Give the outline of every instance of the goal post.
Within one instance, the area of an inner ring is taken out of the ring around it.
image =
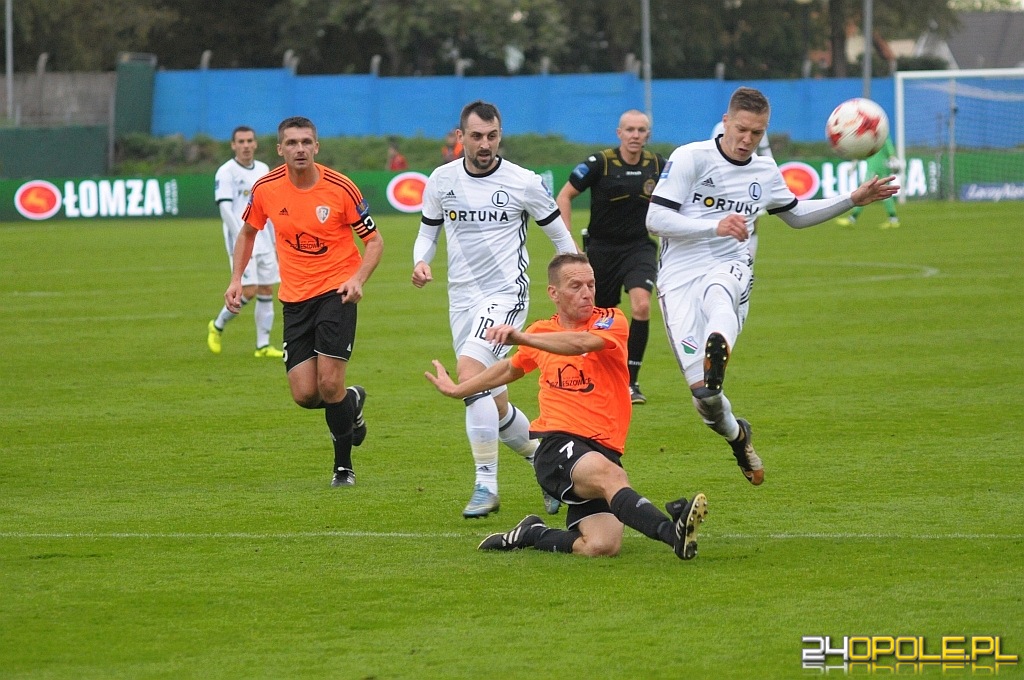
[[[909,154],[929,159],[936,195],[949,200],[1024,200],[1024,68],[986,69],[897,72],[894,77],[895,144],[904,168]]]

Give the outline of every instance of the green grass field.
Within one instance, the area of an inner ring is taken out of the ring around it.
[[[800,678],[819,674],[801,667],[802,636],[924,636],[933,652],[943,635],[1001,636],[1003,653],[1024,654],[1024,367],[1020,204],[917,203],[901,207],[902,229],[878,230],[882,209],[870,207],[855,230],[831,224],[795,232],[772,217],[764,222],[751,313],[730,365],[726,389],[737,413],[750,419],[767,478],[760,489],[747,485],[725,444],[699,422],[656,317],[641,383],[650,403],[635,410],[625,463],[634,487],[657,503],[703,490],[711,509],[695,562],[680,562],[669,549],[628,529],[621,557],[595,560],[541,553],[483,554],[474,549],[481,538],[543,508],[528,465],[502,450],[500,514],[475,522],[460,517],[473,480],[460,403],[439,396],[421,375],[433,357],[452,364],[441,263],[433,286],[417,291],[409,282],[416,217],[380,217],[386,259],[367,287],[349,380],[367,386],[369,438],[356,453],[357,487],[330,489],[331,448],[322,414],[292,404],[280,362],[254,359],[251,309],[224,332],[225,353],[214,357],[205,346],[206,323],[218,311],[229,274],[216,221],[64,222],[0,225],[0,280],[4,326],[0,372],[0,678]],[[552,247],[534,227],[532,320],[551,313],[541,282]],[[903,666],[903,673],[972,675],[994,670],[989,658],[980,667]],[[530,377],[512,386],[513,401],[535,416],[535,384]],[[998,667],[999,675],[1021,676],[1019,664]]]

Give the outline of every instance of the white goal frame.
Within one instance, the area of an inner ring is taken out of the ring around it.
[[[896,151],[903,167],[906,168],[905,101],[905,81],[910,80],[949,80],[955,83],[957,79],[976,78],[1024,78],[1024,68],[995,68],[991,69],[981,69],[918,71],[895,72],[894,77],[895,135]],[[950,181],[953,181],[952,167],[955,162],[955,134],[950,134],[949,145],[950,164],[951,164]],[[906,202],[906,197],[902,192],[897,196],[900,203]],[[955,98],[955,84],[950,96]],[[955,190],[949,194],[951,199],[955,196]],[[955,127],[955,115],[950,124]]]

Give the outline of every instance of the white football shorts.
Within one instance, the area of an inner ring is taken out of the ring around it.
[[[659,280],[658,296],[670,345],[689,386],[704,380],[704,348],[707,338],[706,318],[702,309],[702,300],[709,287],[716,284],[724,287],[735,302],[739,328],[741,331],[749,310],[749,297],[753,280],[751,268],[746,262],[734,261],[718,264],[699,277],[677,286],[663,287]]]
[[[514,297],[504,296],[486,299],[474,308],[459,310],[450,310],[450,322],[454,348],[456,356],[465,356],[475,359],[487,367],[491,366],[507,356],[511,348],[507,345],[493,345],[483,337],[487,329],[496,326],[506,324],[511,325],[519,330],[523,329],[527,313],[527,302]]]

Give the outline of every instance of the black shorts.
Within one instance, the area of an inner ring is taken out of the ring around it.
[[[549,433],[531,433],[531,437],[540,437],[541,442],[534,456],[535,475],[543,491],[567,504],[566,526],[571,529],[583,519],[589,516],[602,513],[612,513],[608,503],[603,499],[584,499],[573,493],[572,468],[586,453],[595,452],[603,456],[618,466],[622,467],[619,453],[587,438],[561,432]]]
[[[649,238],[638,241],[624,243],[596,240],[591,237],[586,254],[594,270],[596,280],[595,307],[612,307],[620,305],[622,289],[628,291],[634,288],[643,288],[649,292],[653,290],[657,275],[657,245]]]
[[[294,367],[319,354],[348,361],[351,356],[355,340],[357,316],[357,305],[353,303],[343,303],[340,295],[333,291],[296,303],[283,302],[284,325],[283,330],[283,347],[286,370],[290,370]]]

